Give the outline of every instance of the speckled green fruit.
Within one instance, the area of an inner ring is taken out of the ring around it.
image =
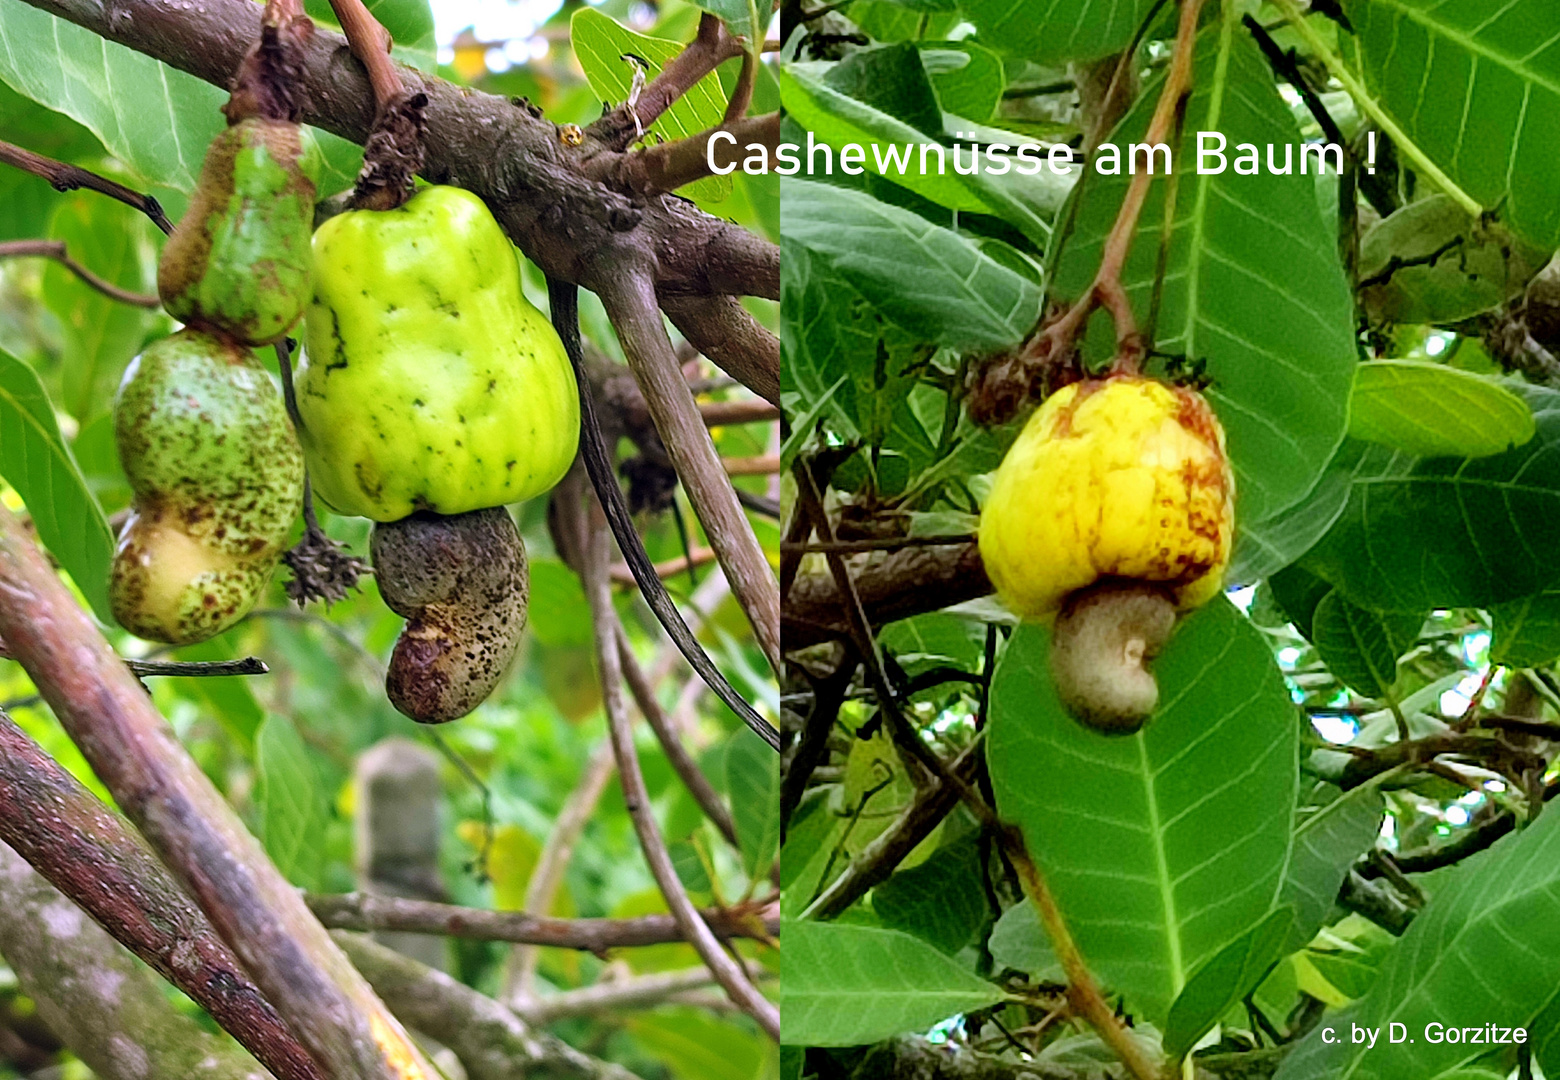
[[[201,641],[227,629],[251,610],[275,568],[302,500],[303,457],[276,386],[248,348],[204,331],[185,330],[154,343],[132,362],[119,389],[114,415],[117,450],[135,495],[132,514],[119,539],[112,570],[111,596],[115,619],[138,637],[180,644]]]
[[[522,294],[515,251],[482,201],[464,190],[443,186],[427,188],[395,211],[349,211],[330,219],[315,233],[315,292],[306,317],[307,354],[298,370],[296,383],[303,443],[316,495],[338,511],[388,523],[422,509],[452,515],[524,500],[548,490],[565,474],[575,455],[579,425],[577,389],[562,343],[546,319]]]
[[[320,158],[312,139],[296,123],[250,118],[223,131],[210,143],[192,202],[163,249],[158,271],[158,291],[170,315],[192,327],[219,330],[254,346],[279,340],[298,320],[309,298],[312,260],[310,242]]]

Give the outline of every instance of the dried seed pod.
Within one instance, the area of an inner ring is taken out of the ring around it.
[[[409,619],[394,649],[386,681],[387,696],[397,709],[418,722],[441,723],[471,713],[494,689],[513,658],[526,623],[528,574],[524,544],[509,513],[501,506],[450,516],[423,511],[394,522],[375,524],[369,550],[381,594],[391,610]]]

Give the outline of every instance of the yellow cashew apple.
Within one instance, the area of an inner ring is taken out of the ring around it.
[[[1139,376],[1117,376],[1069,385],[1056,393],[1033,415],[999,467],[982,516],[978,542],[987,571],[1005,604],[1021,617],[1055,622],[1051,650],[1053,677],[1062,701],[1079,720],[1106,731],[1134,731],[1152,714],[1159,693],[1147,663],[1168,638],[1178,612],[1201,606],[1219,592],[1232,547],[1234,486],[1220,423],[1198,391]]]

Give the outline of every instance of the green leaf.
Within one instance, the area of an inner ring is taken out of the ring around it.
[[[1545,0],[1349,0],[1344,7],[1355,28],[1365,83],[1419,148],[1484,208],[1500,208],[1503,219],[1533,243],[1550,250],[1560,243],[1560,174],[1553,168],[1552,148],[1560,139],[1560,52],[1551,47],[1555,31],[1553,7]]]
[[[588,606],[578,576],[559,560],[538,558],[529,561],[528,629],[537,641],[546,646],[559,647],[590,647],[594,639]]]
[[[1344,512],[1301,564],[1335,585],[1353,603],[1376,610],[1423,611],[1439,607],[1489,606],[1542,592],[1560,571],[1545,554],[1560,546],[1560,393],[1539,387],[1512,384],[1533,412],[1537,433],[1526,445],[1480,459],[1422,458],[1367,444],[1361,455]]]
[[[936,91],[942,111],[982,123],[991,120],[1007,84],[1004,66],[998,54],[972,41],[920,43],[921,59]]]
[[[975,349],[999,349],[1019,343],[1039,319],[1039,290],[1032,282],[995,262],[958,234],[860,193],[787,177],[782,182],[783,238],[803,248],[861,292],[868,301],[902,327],[936,344]]]
[[[1154,345],[1160,352],[1205,362],[1211,385],[1207,393],[1226,431],[1243,517],[1255,523],[1270,518],[1311,491],[1344,435],[1355,356],[1354,302],[1337,253],[1336,231],[1322,216],[1310,181],[1297,175],[1195,174],[1197,132],[1216,131],[1227,137],[1230,156],[1238,143],[1293,145],[1300,140],[1293,116],[1276,90],[1270,69],[1239,20],[1237,5],[1225,4],[1220,19],[1201,33],[1195,60],[1195,90],[1186,107],[1183,141],[1174,158],[1181,177],[1176,191],[1175,216]],[[1131,180],[1126,176],[1091,175],[1082,190],[1075,231],[1057,263],[1055,295],[1080,296],[1097,271],[1104,241]],[[1156,185],[1144,208],[1123,281],[1133,301],[1140,327],[1146,326],[1160,259],[1164,185]],[[1155,81],[1109,139],[1120,147],[1141,141],[1159,90]],[[1100,345],[1108,320],[1102,314],[1091,327],[1094,355],[1102,360],[1114,345]]]
[[[1066,713],[1050,680],[1047,633],[1028,624],[1015,631],[994,676],[987,757],[1000,813],[1021,824],[1031,852],[1047,875],[1083,954],[1105,983],[1126,994],[1131,1008],[1160,1025],[1191,972],[1267,914],[1280,888],[1288,853],[1297,779],[1297,726],[1292,703],[1264,637],[1228,602],[1220,598],[1184,620],[1155,664],[1162,707],[1141,731],[1129,736],[1108,736],[1084,727]]]
[[[972,672],[978,671],[984,650],[985,625],[978,620],[944,612],[935,612],[889,623],[880,633],[879,640],[909,675],[925,668],[939,666],[953,666]]]
[[[18,92],[77,121],[99,138],[106,149],[148,185],[169,187],[185,193],[193,192],[207,144],[226,124],[219,110],[228,95],[219,88],[26,4],[0,5],[0,77]],[[319,191],[322,197],[351,185],[361,160],[361,150],[327,132],[314,132],[325,160]]]
[[[1360,445],[1346,442],[1306,496],[1286,509],[1263,521],[1250,522],[1237,513],[1235,548],[1226,578],[1227,585],[1248,584],[1270,577],[1288,567],[1322,537],[1342,513],[1347,503],[1353,477],[1351,463],[1358,464]]]
[[[614,104],[628,99],[636,67],[623,55],[632,54],[648,62],[647,80],[659,75],[668,61],[682,52],[684,44],[636,33],[594,8],[580,7],[571,18],[571,40],[576,57],[594,93],[605,104]],[[728,103],[717,73],[712,72],[701,79],[652,123],[647,134],[668,143],[689,137],[720,123]],[[718,203],[729,195],[734,185],[730,176],[708,176],[680,190],[686,195]]]
[[[324,833],[329,814],[328,796],[314,760],[315,752],[306,745],[293,721],[283,714],[270,714],[257,737],[258,806],[260,814],[260,838],[270,859],[291,883],[305,889],[318,889],[324,861]]]
[[[1315,640],[1315,614],[1322,600],[1334,591],[1327,582],[1299,566],[1290,566],[1268,578],[1268,585],[1281,612],[1307,640]]]
[[[1386,359],[1358,365],[1351,399],[1350,436],[1425,457],[1448,456],[1471,458],[1490,456],[1527,443],[1535,433],[1534,419],[1526,401],[1498,381],[1433,362]]]
[[[725,22],[733,34],[746,38],[750,44],[757,41],[764,28],[761,17],[755,25],[755,19],[758,15],[758,10],[750,0],[695,0],[697,6],[716,15]]]
[[[1279,902],[1294,907],[1294,930],[1289,945],[1294,948],[1310,940],[1324,923],[1335,904],[1342,883],[1356,859],[1371,848],[1379,836],[1385,803],[1377,787],[1365,784],[1344,793],[1327,784],[1317,784],[1319,796],[1328,800],[1320,805],[1301,808]]]
[[[880,177],[951,210],[999,215],[1042,249],[1050,240],[1049,216],[1061,203],[1067,186],[1053,182],[1048,168],[1037,165],[1037,176],[1019,175],[1015,163],[1006,174],[994,175],[985,170],[967,176],[953,167],[953,148],[944,149],[946,165],[939,165],[939,154],[921,149],[923,144],[941,145],[920,128],[833,87],[821,76],[827,65],[797,62],[783,67],[780,80],[783,100],[789,117],[837,152],[849,144],[862,146],[865,157],[857,167],[870,176]],[[913,46],[907,45],[892,47],[903,52],[924,84],[926,77]],[[966,163],[973,151],[966,143],[958,149]],[[844,171],[845,163],[831,155],[831,167]],[[820,172],[824,163],[821,153],[815,152]],[[792,204],[786,200],[787,218]]]
[[[786,922],[782,929],[784,967],[781,985],[782,1040],[793,1045],[848,1046],[868,1044],[906,1031],[920,1031],[951,1016],[994,1004],[1006,996],[1000,988],[974,975],[919,939],[898,931],[830,923]]]
[[[920,0],[913,6],[892,0],[855,0],[844,12],[865,33],[878,42],[887,43],[943,37],[963,20],[958,10],[924,10],[941,0]]]
[[[1087,61],[1124,49],[1155,5],[1153,0],[972,0],[962,0],[963,14],[980,29],[981,39],[1009,53],[1043,64],[1058,65],[1068,61]]]
[[[796,244],[783,243],[781,265],[782,293],[781,313],[782,389],[797,396],[798,408],[787,409],[795,433],[809,432],[817,416],[797,418],[801,411],[826,417],[830,431],[845,441],[856,441],[862,434],[855,421],[856,371],[875,364],[881,326],[862,297],[824,263]]]
[[[774,863],[780,843],[779,798],[779,758],[760,738],[745,726],[736,730],[727,743],[725,754],[726,789],[741,850],[743,868],[751,881],[766,877]]]
[[[102,622],[113,624],[107,586],[115,542],[106,520],[64,442],[46,392],[31,368],[0,350],[0,474],[25,501],[42,542],[72,578]]]
[[[988,913],[979,855],[981,846],[975,836],[965,836],[940,848],[920,866],[896,873],[872,891],[872,907],[885,927],[910,933],[950,955],[957,953],[985,923]]]
[[[1452,869],[1396,945],[1388,951],[1369,990],[1346,1020],[1387,1033],[1388,1023],[1400,1023],[1411,1041],[1392,1046],[1387,1054],[1344,1041],[1332,1045],[1324,1040],[1325,1028],[1314,1031],[1285,1059],[1274,1080],[1419,1080],[1469,1063],[1489,1052],[1488,1044],[1432,1042],[1424,1035],[1427,1024],[1526,1026],[1555,1000],[1560,978],[1560,813],[1545,812],[1531,825]]]
[[[1193,973],[1171,1007],[1163,1039],[1165,1053],[1173,1059],[1182,1056],[1210,1030],[1230,1008],[1255,989],[1282,954],[1294,919],[1293,909],[1284,905],[1272,911],[1264,919],[1205,962]]]
[[[1560,656],[1560,589],[1552,587],[1541,592],[1507,603],[1495,605],[1490,609],[1493,630],[1490,657],[1492,663],[1512,667],[1524,668],[1545,665]]]
[[[1398,651],[1390,637],[1383,617],[1349,602],[1336,589],[1329,592],[1319,601],[1313,615],[1313,641],[1321,658],[1335,677],[1362,696],[1379,699],[1387,697],[1396,681]]]
[[[1448,195],[1436,193],[1400,208],[1375,224],[1361,237],[1358,272],[1362,304],[1372,324],[1452,324],[1501,306],[1513,284],[1528,280],[1542,265],[1543,259],[1531,260],[1504,230],[1487,229],[1473,219]]]
[[[768,1050],[763,1037],[688,1008],[635,1015],[624,1025],[652,1055],[666,1064],[671,1075],[689,1080],[756,1080],[761,1076]]]
[[[118,302],[91,288],[64,267],[52,261],[44,268],[42,289],[44,302],[60,323],[63,334],[63,360],[60,376],[60,406],[83,424],[108,411],[125,366],[137,352],[157,318],[150,310]],[[150,234],[155,229],[145,217],[128,207],[91,192],[75,192],[57,207],[50,226],[50,237],[64,242],[71,257],[105,280],[135,293],[155,293],[155,266]]]
[[[793,1046],[781,1046],[780,1051],[781,1068],[780,1073],[781,1080],[801,1080],[805,1061],[805,1048]]]
[[[996,971],[1009,968],[1029,974],[1033,981],[1066,982],[1066,976],[1048,940],[1031,901],[1027,898],[1005,910],[994,926],[987,944]]]

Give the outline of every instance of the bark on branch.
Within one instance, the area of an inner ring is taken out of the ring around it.
[[[912,547],[884,555],[872,555],[851,563],[852,576],[870,622],[876,626],[988,595],[994,590],[974,542],[960,546]],[[844,602],[830,573],[810,573],[798,575],[788,592],[783,613],[783,635],[788,651],[827,641],[849,638],[850,631],[844,612]]]
[[[0,633],[93,769],[162,860],[171,869],[286,1022],[325,1069],[336,1075],[388,1080],[421,1080],[433,1071],[247,831],[220,794],[182,746],[141,687],[46,562],[9,509],[0,508]]]

